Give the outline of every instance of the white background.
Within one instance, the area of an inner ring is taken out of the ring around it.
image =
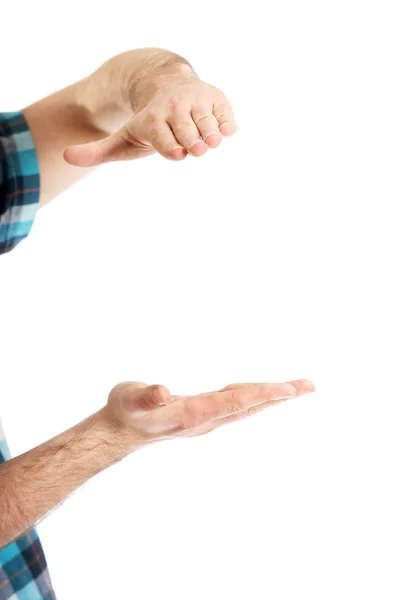
[[[204,79],[222,88],[234,104],[240,128],[238,134],[204,157],[173,164],[159,157],[105,167],[40,212],[29,240],[0,260],[1,360],[1,413],[13,453],[17,455],[74,424],[102,406],[112,385],[126,379],[166,384],[173,393],[203,392],[237,381],[278,381],[307,376],[315,382],[318,392],[201,438],[155,446],[131,457],[85,486],[39,527],[59,600],[152,599],[318,599],[399,598],[399,387],[399,160],[400,156],[399,19],[397,2],[340,0],[329,2],[284,0],[267,2],[111,2],[88,2],[7,4],[2,8],[1,53],[2,57],[1,110],[16,110],[88,74],[110,56],[132,47],[161,46],[185,55]]]

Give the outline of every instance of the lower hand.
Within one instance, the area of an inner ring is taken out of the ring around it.
[[[314,385],[305,379],[277,384],[266,383],[232,384],[219,391],[190,396],[172,396],[166,387],[159,385],[149,385],[134,382],[120,383],[111,391],[104,413],[106,420],[117,434],[122,434],[122,439],[132,446],[129,451],[138,447],[166,439],[197,436],[210,432],[225,424],[239,420],[257,413],[291,398],[295,398],[314,391]]]

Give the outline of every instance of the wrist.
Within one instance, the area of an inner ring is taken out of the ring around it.
[[[138,436],[112,413],[108,405],[106,405],[94,415],[95,425],[98,435],[109,448],[114,457],[116,462],[120,461],[128,455],[144,446],[145,442]]]
[[[87,122],[94,128],[103,132],[105,136],[113,134],[125,124],[132,115],[132,110],[122,102],[120,96],[117,92],[117,85],[110,73],[103,69],[104,65],[101,68],[76,84],[75,89],[75,99],[76,103],[85,113]]]

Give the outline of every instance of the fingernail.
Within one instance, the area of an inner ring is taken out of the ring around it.
[[[307,380],[306,380],[305,384],[305,388],[307,392],[314,392],[315,390],[315,386],[311,381]]]
[[[195,140],[190,146],[190,148],[191,148],[197,144],[203,141],[202,138],[199,138]]]
[[[221,135],[222,134],[218,131],[212,131],[210,132],[205,136],[204,141],[206,141],[208,137],[212,136],[212,135],[220,137]]]

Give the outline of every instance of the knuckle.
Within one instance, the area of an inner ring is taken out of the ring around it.
[[[170,111],[172,114],[176,114],[181,113],[184,109],[183,103],[181,98],[177,96],[173,96],[168,100],[168,104]]]
[[[242,400],[240,396],[240,390],[233,389],[230,393],[228,401],[226,405],[226,413],[230,416],[236,415],[244,410],[243,404]]]
[[[153,386],[152,391],[152,395],[153,401],[157,404],[164,404],[166,396],[170,394],[169,393],[166,387],[162,385],[158,384],[157,384]]]
[[[156,142],[165,138],[166,134],[169,132],[163,129],[158,125],[154,126],[150,127],[149,132],[149,136],[151,140],[151,141]]]
[[[238,393],[237,395],[237,390],[232,390],[229,396],[229,399],[226,405],[226,413],[230,416],[238,414],[239,412],[243,410],[243,408],[240,403]]]
[[[157,384],[155,385],[147,386],[147,389],[144,389],[139,399],[140,408],[146,412],[154,410],[156,408],[165,404],[164,399],[166,394],[168,394],[168,390],[162,385]]]
[[[140,409],[145,411],[148,412],[154,409],[155,402],[154,404],[154,402],[151,394],[144,394],[140,399],[139,406],[140,404]]]
[[[236,415],[241,412],[242,409],[241,408],[238,404],[234,403],[228,403],[226,407],[226,413],[228,416],[232,416]]]
[[[156,110],[153,109],[148,112],[143,121],[146,125],[152,125],[160,121],[160,119],[159,115]]]
[[[224,99],[224,100],[219,102],[214,105],[214,115],[215,115],[217,119],[225,117],[227,115],[232,116],[233,112],[233,108],[231,104],[228,100]]]
[[[173,126],[174,132],[178,134],[183,133],[190,131],[193,125],[194,124],[186,120],[179,120],[175,122]]]
[[[226,111],[222,109],[217,109],[217,107],[214,111],[215,116],[217,119],[219,121],[224,119],[226,114]]]
[[[259,412],[261,409],[255,406],[254,406],[247,408],[244,414],[245,417],[250,417]]]
[[[132,131],[126,126],[125,126],[120,130],[119,134],[122,140],[123,140],[129,143],[136,143],[136,139]]]
[[[195,124],[197,125],[201,123],[201,124],[210,117],[210,116],[206,110],[199,110],[194,120]]]

